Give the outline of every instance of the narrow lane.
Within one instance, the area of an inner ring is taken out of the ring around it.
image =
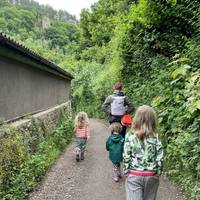
[[[100,120],[91,119],[91,139],[89,140],[85,157],[85,160],[78,163],[75,160],[73,153],[74,144],[72,143],[60,157],[44,179],[41,185],[38,190],[34,192],[30,195],[29,200],[64,200],[68,199],[75,200],[125,200],[125,193],[124,184],[123,180],[118,183],[113,182],[112,177],[112,165],[108,158],[107,153],[105,149],[105,142],[108,136],[108,128],[104,122]],[[176,188],[172,186],[172,184],[166,180],[161,179],[161,182],[158,195],[158,200],[183,200],[183,198]]]

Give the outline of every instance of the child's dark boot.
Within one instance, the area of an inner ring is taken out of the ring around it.
[[[84,158],[84,152],[81,152],[81,160],[84,160],[85,156]]]

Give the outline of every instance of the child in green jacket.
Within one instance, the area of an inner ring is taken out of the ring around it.
[[[117,182],[119,181],[119,178],[121,178],[120,163],[122,160],[123,147],[124,139],[120,133],[122,129],[122,127],[120,123],[115,122],[110,125],[111,134],[107,140],[106,144],[106,148],[108,152],[109,150],[109,159],[112,161],[113,165],[114,177],[114,181]]]

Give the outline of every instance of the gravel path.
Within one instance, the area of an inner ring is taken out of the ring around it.
[[[108,158],[107,153],[105,149],[105,142],[108,136],[108,132],[107,125],[103,121],[99,120],[91,119],[91,138],[88,143],[85,160],[78,163],[75,160],[73,152],[74,144],[72,143],[66,150],[61,157],[60,157],[44,179],[41,185],[38,190],[34,192],[29,196],[29,200],[68,200],[66,199],[75,200],[125,200],[125,195],[124,182],[114,183],[112,179],[112,165]],[[183,200],[183,197],[179,191],[166,179],[162,178],[161,181],[157,200]]]

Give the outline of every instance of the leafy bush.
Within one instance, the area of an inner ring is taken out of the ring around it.
[[[162,138],[166,148],[166,153],[165,168],[166,174],[176,181],[180,183],[186,194],[192,199],[196,200],[200,198],[199,183],[200,165],[199,156],[200,150],[199,146],[200,142],[199,136],[200,124],[199,112],[200,108],[200,91],[199,87],[200,83],[200,72],[197,68],[193,68],[186,64],[180,63],[181,59],[172,63],[170,72],[165,75],[169,78],[168,87],[166,82],[165,89],[161,95],[155,96],[151,104],[155,106],[158,113]],[[162,82],[161,78],[160,82]]]
[[[200,146],[199,132],[200,128],[200,72],[199,67],[200,63],[199,59],[200,55],[200,50],[199,35],[200,31],[199,26],[199,7],[193,7],[200,4],[196,1],[162,1],[158,0],[154,1],[144,1],[139,1],[138,5],[133,5],[124,26],[122,23],[124,34],[121,41],[120,47],[122,63],[123,63],[121,78],[126,86],[126,93],[131,96],[136,105],[147,104],[154,106],[158,114],[158,118],[160,126],[160,133],[166,150],[165,169],[165,174],[169,176],[178,183],[183,188],[189,199],[196,200],[200,198],[199,181],[199,176],[200,172],[199,168],[200,164],[199,158],[200,152],[199,146]]]
[[[10,186],[11,179],[14,174],[18,174],[23,167],[23,165],[29,157],[28,158],[28,153],[26,150],[25,146],[24,146],[22,137],[16,130],[7,128],[4,138],[0,141],[1,142],[0,149],[0,196],[3,197],[3,192],[8,190]]]
[[[42,177],[53,163],[60,153],[64,148],[71,140],[72,134],[72,121],[71,117],[64,116],[62,119],[60,124],[57,129],[47,134],[46,138],[38,143],[37,139],[34,148],[34,154],[32,150],[30,153],[28,146],[24,143],[22,135],[17,131],[13,129],[7,129],[5,137],[1,140],[0,153],[0,199],[5,200],[20,200],[25,199],[29,192],[33,190],[38,184]],[[35,124],[34,128],[38,129]]]

